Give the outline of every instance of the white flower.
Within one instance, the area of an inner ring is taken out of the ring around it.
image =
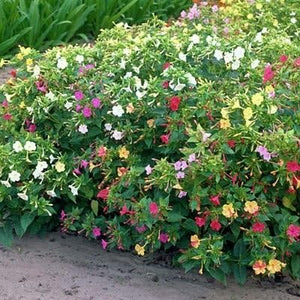
[[[188,73],[184,76],[188,79],[189,84],[192,86],[196,86],[197,84],[196,80],[194,76],[191,75],[193,74]]]
[[[11,183],[10,185],[9,181],[0,181],[0,183],[4,185],[4,186],[8,188],[11,187]]]
[[[194,44],[198,44],[200,41],[199,35],[195,34],[193,34],[192,37],[191,36],[189,40]]]
[[[80,65],[83,61],[84,63],[84,56],[82,55],[77,55],[75,58],[75,59]]]
[[[106,123],[104,126],[106,131],[111,131],[112,129],[112,125],[110,123]]]
[[[138,99],[140,99],[144,97],[147,93],[147,91],[138,91],[140,90],[136,91],[136,95]]]
[[[87,125],[83,124],[81,124],[78,129],[79,132],[83,134],[86,134],[88,132],[88,128]]]
[[[33,113],[33,108],[32,107],[28,107],[26,108],[30,115],[31,114]]]
[[[132,72],[127,72],[124,77],[124,79],[127,79],[132,77]]]
[[[57,61],[57,68],[62,70],[66,68],[68,65],[68,64],[65,58],[64,57],[60,57]]]
[[[141,65],[140,67],[133,66],[133,70],[138,74],[139,74]]]
[[[202,141],[204,142],[208,141],[207,140],[211,135],[211,133],[202,132]]]
[[[52,165],[52,163],[55,159],[55,157],[51,154],[49,157],[50,162]]]
[[[48,190],[50,191],[46,191],[46,194],[50,196],[51,197],[57,197],[56,192],[55,194],[54,190]]]
[[[13,148],[16,153],[17,151],[17,153],[22,151],[23,149],[23,147],[20,141],[16,141],[13,145]]]
[[[27,197],[26,193],[17,193],[18,197],[25,201],[28,201],[28,195]]]
[[[260,62],[260,60],[256,59],[251,63],[251,68],[253,69],[257,68]]]
[[[169,85],[172,90],[177,91],[181,91],[185,86],[185,84],[181,84],[179,81],[179,79],[177,84],[176,86],[172,80],[169,84]]]
[[[294,17],[290,19],[291,23],[294,24],[297,22],[297,19]]]
[[[126,67],[126,62],[122,57],[120,64],[119,64],[121,69],[125,69]]]
[[[40,74],[40,67],[37,65],[35,65],[33,69],[33,77],[38,78]]]
[[[112,110],[112,114],[115,116],[121,117],[124,113],[124,111],[121,105],[117,105],[113,107]]]
[[[121,140],[123,136],[123,132],[117,131],[119,130],[114,130],[112,136],[115,140]]]
[[[44,95],[50,100],[53,101],[55,100],[55,95],[51,92],[53,91],[49,91],[49,92]]]
[[[216,49],[214,53],[214,56],[218,61],[222,59],[223,57],[223,52],[220,50]]]
[[[245,53],[245,49],[239,46],[240,47],[237,47],[234,51],[234,56],[236,60],[242,59],[243,58]]]
[[[211,36],[207,36],[206,38],[206,42],[210,45],[212,43],[213,39]]]
[[[70,188],[71,192],[74,196],[77,196],[78,194],[78,188],[77,188],[72,185],[67,186]]]
[[[232,65],[232,70],[237,70],[240,66],[240,62],[241,61],[237,60],[233,62]]]
[[[260,32],[258,32],[255,37],[254,40],[256,42],[257,42],[261,43],[262,41],[262,33]]]
[[[226,64],[227,64],[233,61],[233,53],[231,52],[225,52],[224,55],[224,60]]]
[[[35,151],[36,149],[36,145],[35,143],[30,141],[26,141],[25,146],[24,144],[24,149],[27,151]]]
[[[131,49],[127,48],[126,47],[123,51],[123,53],[125,56],[129,56],[131,53]]]
[[[72,102],[67,101],[64,106],[67,110],[70,110],[72,107],[73,106]]]
[[[21,174],[19,172],[15,171],[11,171],[8,176],[10,181],[13,182],[21,181],[20,180]]]
[[[180,52],[179,55],[179,59],[186,62],[186,55],[184,53]]]
[[[43,175],[44,175],[41,169],[36,168],[33,173],[33,176],[36,180],[38,178],[42,180],[43,179]]]
[[[47,168],[48,167],[48,163],[45,161],[38,161],[36,168],[36,169],[43,170]]]
[[[268,31],[269,30],[265,27],[264,26],[261,32],[263,34],[267,33]]]

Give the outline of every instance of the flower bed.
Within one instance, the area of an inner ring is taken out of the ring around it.
[[[156,20],[139,26],[129,27],[123,24],[102,32],[94,47],[75,47],[55,48],[42,55],[31,49],[22,48],[15,61],[22,62],[14,77],[1,90],[2,108],[0,158],[1,162],[0,215],[3,226],[0,230],[0,242],[10,243],[13,231],[20,236],[27,231],[36,232],[51,224],[59,211],[62,230],[78,232],[99,240],[104,248],[134,249],[139,256],[160,249],[177,251],[177,259],[187,270],[198,268],[201,275],[204,271],[226,284],[226,275],[233,273],[240,284],[246,281],[248,267],[252,267],[254,273],[272,276],[286,268],[294,278],[299,277],[300,268],[299,241],[300,234],[299,217],[300,158],[299,143],[299,47],[297,27],[295,22],[299,9],[293,1],[285,1],[288,5],[264,1],[248,2],[222,7],[209,6],[204,2],[194,6],[170,26]]]

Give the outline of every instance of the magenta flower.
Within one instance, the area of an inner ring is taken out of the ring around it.
[[[83,116],[86,118],[90,118],[92,114],[92,112],[91,108],[87,107],[84,107],[82,111]]]
[[[186,196],[187,194],[188,193],[184,191],[180,191],[178,197],[178,198],[182,198]]]
[[[181,169],[182,163],[181,161],[178,161],[174,163],[174,167],[176,171],[179,171]]]
[[[75,108],[76,112],[77,112],[81,111],[82,107],[81,105],[77,104]]]
[[[3,107],[8,108],[9,104],[7,100],[5,98],[2,103],[2,105]]]
[[[76,100],[82,100],[84,97],[84,95],[82,91],[78,90],[79,91],[75,91],[74,96]]]
[[[92,104],[94,108],[99,108],[101,104],[101,103],[100,99],[96,98],[93,98],[91,101]]]
[[[167,233],[161,233],[159,237],[160,242],[165,244],[166,243],[168,242],[169,237]]]
[[[149,205],[149,209],[151,214],[154,216],[158,214],[159,210],[158,206],[155,202],[151,202]]]
[[[6,113],[3,115],[3,119],[7,121],[11,120],[12,119],[12,115],[10,113]]]
[[[286,232],[290,240],[294,239],[297,240],[300,238],[300,226],[299,226],[292,224],[290,224]]]
[[[87,168],[89,166],[89,162],[85,160],[82,160],[80,164],[80,167],[83,168]]]
[[[34,124],[30,124],[27,129],[29,133],[30,132],[32,133],[36,131],[36,125]]]
[[[65,214],[64,210],[62,210],[60,216],[60,220],[63,221],[64,221],[65,217],[66,219],[66,214]]]
[[[107,242],[103,239],[101,240],[102,248],[105,250],[107,248],[108,242]]]
[[[135,229],[140,233],[142,233],[146,231],[147,229],[145,225],[141,225],[143,226],[136,226]]]
[[[93,231],[94,238],[95,237],[99,237],[101,234],[101,229],[97,227],[93,228],[92,232]]]
[[[73,173],[77,175],[81,175],[81,173],[79,169],[80,168],[77,168],[73,170]]]

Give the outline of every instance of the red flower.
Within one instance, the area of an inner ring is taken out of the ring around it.
[[[167,144],[169,143],[169,138],[170,134],[165,134],[167,135],[161,135],[160,138],[162,142],[162,143]]]
[[[10,71],[10,75],[15,78],[17,75],[17,71],[14,69],[13,69]]]
[[[286,232],[289,238],[289,239],[293,239],[293,238],[297,240],[299,239],[300,235],[300,226],[299,226],[292,224],[290,224]]]
[[[284,63],[288,60],[288,56],[286,55],[281,55],[279,61],[280,59],[280,62]]]
[[[220,195],[216,195],[214,196],[210,196],[210,200],[213,204],[217,206],[218,205],[220,205],[220,199],[219,201]]]
[[[300,66],[300,58],[299,56],[296,60],[295,58],[294,65],[295,67],[299,68]]]
[[[300,165],[295,161],[290,161],[286,163],[286,165],[287,171],[291,172],[295,172],[300,171]]]
[[[97,197],[97,198],[101,198],[103,200],[107,200],[109,194],[109,190],[107,187],[106,189],[102,189],[102,190],[98,192]]]
[[[260,222],[257,222],[253,224],[252,227],[252,231],[256,233],[261,233],[265,230],[265,226],[266,227],[264,223]]]
[[[195,222],[197,226],[201,228],[202,227],[204,226],[206,222],[206,218],[204,217],[195,217]]]
[[[228,140],[227,143],[230,148],[234,148],[236,146],[236,142],[233,140]]]
[[[170,98],[169,101],[169,106],[172,112],[173,111],[177,111],[179,107],[181,100],[181,98],[177,96],[174,96]]]
[[[36,131],[36,125],[34,124],[30,124],[27,129],[28,131],[32,133]]]
[[[169,66],[170,68],[172,64],[170,62],[166,62],[163,66],[163,70],[165,70],[169,68]]]
[[[271,65],[269,65],[265,67],[264,72],[263,79],[263,83],[265,83],[273,79],[275,75],[275,74],[272,70],[272,69]]]
[[[164,81],[162,85],[162,86],[164,89],[168,89],[169,87],[169,81]]]
[[[120,212],[120,214],[121,216],[126,214],[130,212],[127,207],[125,203]]]
[[[156,215],[158,214],[159,210],[158,206],[155,202],[151,202],[149,205],[149,209],[151,214],[155,216]]]
[[[215,231],[219,231],[221,229],[221,225],[217,219],[213,220],[212,220],[210,224],[210,228]]]

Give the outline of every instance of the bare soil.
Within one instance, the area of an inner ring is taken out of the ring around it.
[[[109,252],[101,249],[99,242],[60,233],[51,233],[45,237],[27,236],[20,240],[16,241],[14,246],[9,249],[0,246],[0,300],[7,300],[69,299],[82,300],[129,300],[133,299],[148,300],[156,299],[173,300],[220,299],[236,300],[240,299],[247,300],[300,300],[300,284],[285,277],[278,283],[268,279],[263,281],[256,279],[250,279],[245,286],[239,286],[230,278],[228,288],[204,276],[193,273],[185,274],[183,270],[164,266],[164,262],[146,263],[144,258],[140,258],[130,253],[115,251]]]

